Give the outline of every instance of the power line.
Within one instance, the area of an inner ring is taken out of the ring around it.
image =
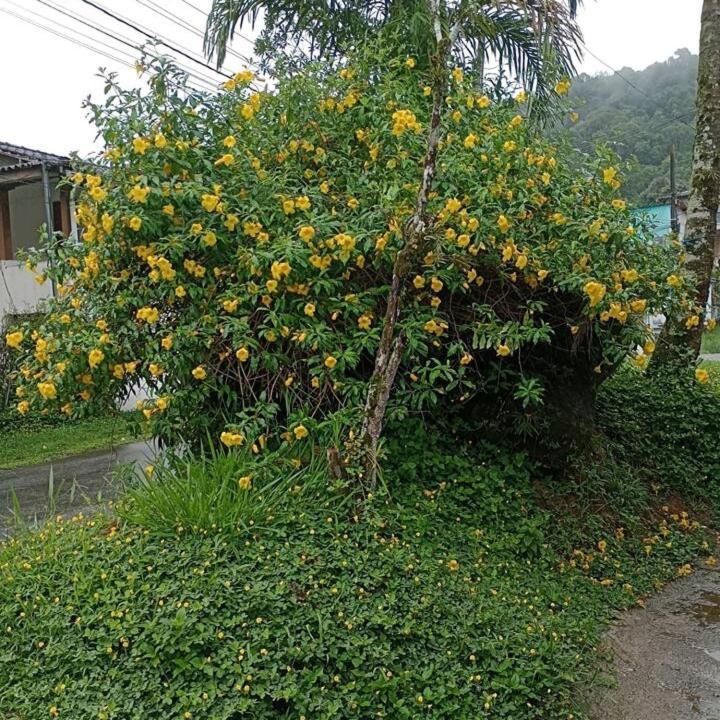
[[[152,0],[135,0],[141,5],[154,12],[167,20],[174,23],[185,30],[204,40],[204,33],[190,23],[179,16],[175,16],[169,13]],[[253,65],[252,61],[238,52],[231,48],[228,48],[227,53],[249,65]]]
[[[45,0],[35,0],[39,3],[49,8],[54,11],[72,19],[134,50],[139,53],[142,52],[142,47],[133,42],[125,36],[117,34],[98,24],[94,24],[82,16],[71,13]],[[178,66],[187,72],[189,76],[194,78],[199,82],[207,85],[209,89],[215,89],[216,85],[216,81],[212,78],[192,70],[178,63]],[[57,23],[58,25],[78,34],[87,37],[96,42],[104,43],[96,38],[86,35],[75,29]],[[29,10],[27,11],[31,13],[51,22],[58,22]],[[12,4],[16,4],[9,0],[5,0]],[[133,60],[138,59],[134,55]]]
[[[134,66],[125,60],[112,55],[55,30],[18,14],[7,8],[0,7],[0,11],[16,18],[24,22],[44,30],[69,41],[79,46],[83,47],[128,67],[132,68]]]
[[[30,25],[45,31],[63,39],[77,46],[82,47],[90,51],[120,64],[133,70],[135,65],[122,58],[102,50],[90,44],[84,42],[66,34],[21,15],[7,8],[0,6],[0,11]],[[116,48],[114,52],[122,52]],[[196,91],[200,88],[193,87]]]
[[[200,13],[203,17],[207,18],[208,13],[187,0],[180,0],[182,3]],[[241,33],[236,31],[234,35],[254,45],[254,40]],[[233,52],[232,49],[228,48],[228,52]]]
[[[90,0],[83,0],[81,1],[126,26],[140,33],[149,39],[157,42],[172,50],[178,54],[198,64],[229,79],[232,75],[211,66],[203,61],[199,60],[189,53],[182,50],[158,36],[150,33],[142,29],[132,22],[117,15],[100,5]]]
[[[694,131],[694,127],[682,119],[684,117],[692,117],[693,113],[688,113],[678,116],[671,115],[663,106],[659,105],[651,95],[643,90],[635,84],[629,80],[621,73],[599,57],[594,53],[583,43],[585,51],[604,66],[611,71],[637,92],[649,99],[654,105],[671,118],[670,124],[673,122],[678,122],[685,125]]]

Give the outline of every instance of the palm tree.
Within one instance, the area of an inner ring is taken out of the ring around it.
[[[224,62],[228,45],[236,31],[246,26],[254,26],[262,18],[263,28],[255,46],[266,68],[278,55],[298,64],[319,59],[334,60],[343,57],[383,34],[394,38],[402,37],[404,42],[397,44],[398,52],[413,52],[421,63],[428,54],[422,50],[432,46],[431,14],[427,0],[213,0],[205,35],[205,53],[220,65]],[[445,4],[446,14],[462,15],[464,23],[455,51],[456,59],[468,66],[472,66],[481,79],[487,60],[497,64],[500,77],[510,76],[539,97],[539,108],[551,97],[557,77],[574,75],[575,64],[580,57],[581,35],[574,19],[579,0],[456,0]]]

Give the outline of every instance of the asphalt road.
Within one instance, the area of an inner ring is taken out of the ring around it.
[[[97,451],[54,461],[49,463],[10,470],[0,470],[0,528],[11,526],[13,513],[19,508],[19,514],[27,521],[40,520],[49,514],[60,513],[64,514],[101,505],[116,494],[118,484],[113,482],[113,475],[120,464],[137,463],[141,468],[149,463],[154,454],[154,446],[144,441],[120,446],[110,451]]]

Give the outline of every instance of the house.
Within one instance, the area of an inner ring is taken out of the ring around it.
[[[17,260],[17,250],[38,245],[39,232],[49,221],[52,231],[73,237],[77,236],[72,199],[68,190],[57,188],[58,182],[70,169],[70,158],[60,156],[0,141],[0,327],[11,317],[37,311],[44,300],[52,296],[53,288],[51,283],[37,284],[33,273],[25,269],[24,264]]]

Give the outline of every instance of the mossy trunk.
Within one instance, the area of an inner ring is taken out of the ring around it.
[[[704,0],[701,22],[700,49],[696,111],[697,115],[692,178],[684,242],[687,258],[686,267],[697,283],[695,302],[703,315],[706,311],[716,257],[718,204],[720,200],[720,0]],[[669,318],[662,333],[655,362],[665,363],[689,352],[695,359],[699,353],[704,323],[689,329],[685,327],[685,317],[678,315]]]
[[[405,337],[398,326],[409,275],[418,268],[433,241],[433,220],[428,216],[427,207],[436,173],[438,151],[441,135],[441,123],[448,82],[447,60],[459,28],[454,29],[449,37],[443,37],[440,21],[440,8],[438,0],[430,0],[434,24],[437,48],[432,60],[433,80],[433,103],[422,175],[414,212],[405,225],[403,236],[403,246],[396,255],[383,325],[383,329],[367,394],[358,446],[361,454],[360,461],[363,468],[363,484],[370,489],[375,485],[377,476],[377,454],[387,406],[405,346]]]

